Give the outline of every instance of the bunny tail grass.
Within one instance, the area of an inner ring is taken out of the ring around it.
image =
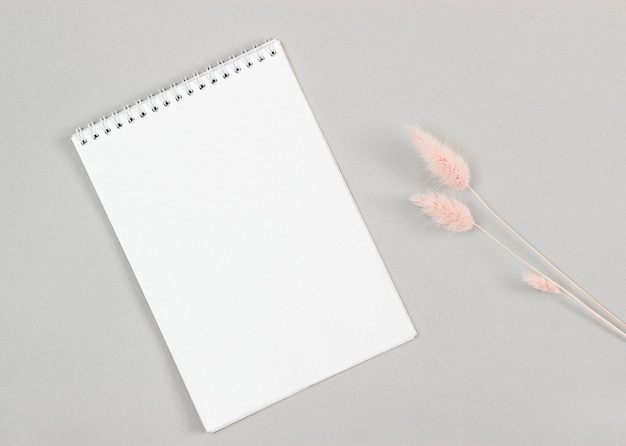
[[[419,128],[410,128],[409,133],[417,148],[419,153],[431,174],[447,187],[459,190],[465,189],[469,185],[470,177],[470,173],[468,165],[461,155],[447,145],[440,141],[430,134]]]
[[[530,286],[538,290],[549,293],[553,293],[557,294],[561,293],[559,286],[552,280],[540,274],[533,272],[526,272],[523,276],[523,280]]]
[[[626,336],[626,323],[602,304],[550,261],[500,217],[482,198],[470,185],[470,174],[468,165],[459,153],[427,132],[419,128],[410,128],[409,133],[419,153],[432,175],[443,185],[453,189],[462,190],[467,188],[484,207],[494,217],[511,233],[547,265],[587,298],[584,302],[580,300],[554,281],[546,276],[508,248],[483,228],[475,223],[469,209],[463,204],[457,200],[438,194],[431,193],[411,196],[410,200],[419,207],[436,223],[445,229],[456,232],[463,232],[471,229],[475,226],[504,248],[508,252],[540,276],[527,280],[528,284],[543,291],[554,293],[562,293],[622,334]],[[601,310],[601,314],[595,310]]]
[[[443,194],[430,192],[423,194],[417,194],[411,195],[409,199],[412,203],[421,208],[424,213],[430,217],[433,222],[445,229],[454,232],[464,232],[473,228],[475,223],[469,208],[459,201]]]

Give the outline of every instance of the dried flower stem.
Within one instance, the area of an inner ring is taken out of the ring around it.
[[[608,315],[612,317],[622,329],[626,329],[626,323],[603,305],[575,282],[571,278],[558,268],[535,248],[524,238],[508,224],[492,209],[472,187],[468,185],[467,188],[490,213],[508,230],[535,254],[556,272],[562,276],[566,280],[579,291],[592,301]]]
[[[614,323],[580,300],[562,286],[544,274],[513,251],[483,227],[475,223],[474,226],[490,238],[511,255],[527,267],[548,280],[554,282],[562,293],[579,305],[586,311],[606,324],[621,335],[626,337],[626,333]]]

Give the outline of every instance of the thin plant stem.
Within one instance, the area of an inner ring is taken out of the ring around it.
[[[613,323],[595,310],[587,305],[567,290],[533,266],[500,241],[493,235],[483,227],[475,223],[474,224],[475,227],[480,230],[516,259],[529,268],[546,279],[556,284],[561,292],[566,296],[582,307],[585,310],[608,325],[610,327],[621,335],[626,337],[626,333]]]
[[[626,323],[617,316],[581,287],[555,265],[550,261],[500,217],[480,196],[472,187],[468,185],[468,189],[489,212],[508,230],[515,236],[535,254],[579,291],[583,294],[609,315],[624,329],[626,329]]]
[[[562,293],[563,294],[579,305],[584,309],[588,311],[590,310],[590,307],[585,304],[571,293],[560,285],[554,281],[559,288]],[[613,323],[611,322],[599,313],[594,310],[589,311],[597,318],[602,321],[607,323],[611,328],[622,336],[626,337],[626,333],[625,333]]]

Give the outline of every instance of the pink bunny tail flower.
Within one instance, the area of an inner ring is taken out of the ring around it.
[[[427,167],[431,174],[447,187],[454,189],[461,190],[468,187],[470,179],[470,174],[469,167],[467,163],[460,154],[430,134],[419,128],[412,128],[408,131]]]
[[[545,292],[558,294],[561,293],[560,287],[556,283],[550,279],[542,275],[535,272],[526,272],[523,276],[523,280],[530,286],[538,290]]]
[[[416,205],[438,225],[447,230],[455,232],[463,232],[468,231],[473,228],[475,223],[469,208],[459,201],[446,195],[432,192],[422,194],[415,194],[410,196],[409,200]]]

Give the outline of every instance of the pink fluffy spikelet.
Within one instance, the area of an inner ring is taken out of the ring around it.
[[[530,286],[541,291],[545,292],[558,294],[561,292],[559,286],[555,282],[548,278],[542,275],[535,272],[526,272],[523,276],[523,280]]]
[[[411,137],[415,143],[420,154],[433,176],[440,180],[441,183],[447,187],[459,190],[465,189],[469,185],[470,177],[469,168],[465,160],[454,150],[428,133],[418,128],[412,128],[409,131]]]
[[[412,203],[416,205],[437,224],[447,230],[455,232],[464,232],[474,228],[474,220],[468,207],[458,200],[439,193],[430,192],[425,194],[414,194],[409,199]]]

